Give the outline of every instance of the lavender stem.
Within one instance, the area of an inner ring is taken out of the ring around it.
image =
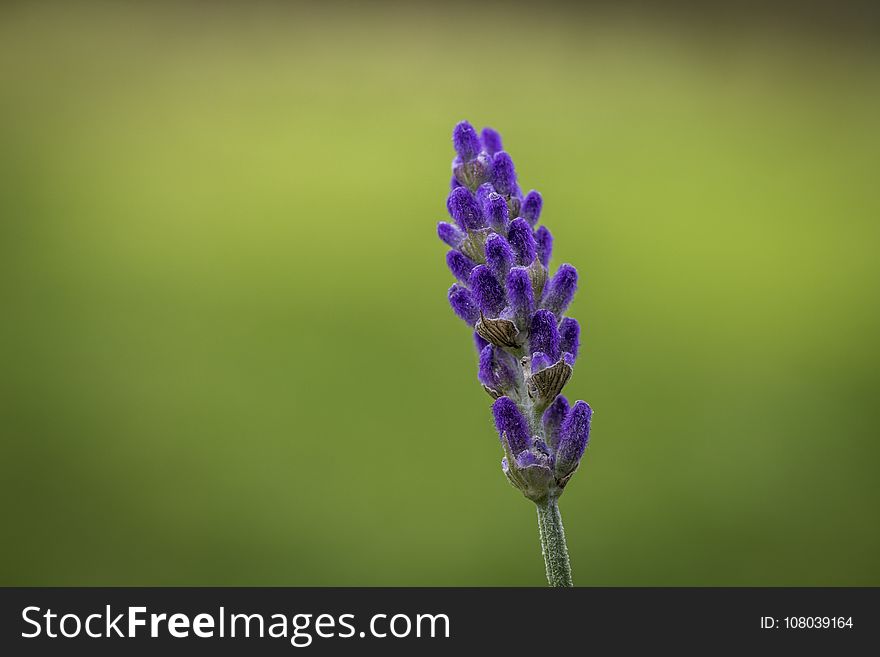
[[[548,583],[552,587],[573,587],[569,558],[561,516],[558,506],[557,497],[550,496],[536,503],[539,529],[542,552],[544,558]]]

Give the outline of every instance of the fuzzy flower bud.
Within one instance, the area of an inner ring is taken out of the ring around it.
[[[526,220],[522,218],[517,218],[511,222],[508,232],[508,240],[513,248],[516,258],[517,264],[528,266],[534,261],[536,254],[536,246],[534,237],[531,228]]]
[[[559,325],[560,339],[560,347],[562,351],[570,353],[572,357],[576,359],[579,351],[580,339],[580,327],[578,321],[573,318],[567,317],[562,319]]]
[[[556,453],[556,470],[557,476],[566,477],[574,471],[583,455],[588,444],[592,411],[589,405],[583,401],[577,401],[567,415],[561,427],[558,446]]]
[[[476,131],[470,123],[466,121],[462,121],[456,125],[453,131],[453,144],[456,152],[463,162],[467,162],[475,158],[481,149],[480,139]]]
[[[529,340],[531,353],[542,352],[548,356],[551,361],[557,361],[560,355],[560,338],[557,326],[556,318],[552,313],[547,310],[538,310],[532,315],[530,329],[530,335]]]
[[[512,318],[519,328],[527,326],[528,319],[534,310],[535,304],[531,280],[528,269],[524,267],[513,267],[506,277],[506,285],[507,297]]]
[[[486,203],[489,195],[495,192],[494,188],[491,183],[486,182],[480,185],[475,192],[475,197],[480,207],[486,215]]]
[[[494,192],[490,192],[486,198],[483,208],[485,217],[491,229],[499,233],[506,234],[508,230],[509,218],[509,208],[505,199],[500,195]]]
[[[447,208],[451,216],[462,230],[474,230],[483,226],[483,219],[482,212],[473,195],[466,187],[456,187],[450,194],[447,200]]]
[[[480,310],[468,289],[458,284],[453,284],[449,289],[448,294],[448,298],[450,305],[455,313],[468,324],[473,327],[479,319]]]
[[[461,244],[467,235],[458,228],[459,227],[444,221],[440,221],[437,226],[437,233],[439,238],[448,245],[456,250]]]
[[[487,266],[501,279],[505,278],[513,263],[514,259],[514,254],[512,248],[505,238],[495,232],[488,236],[485,246],[485,256]]]
[[[514,194],[517,190],[517,178],[513,162],[509,154],[504,151],[499,151],[494,155],[493,160],[492,183],[495,189],[499,194],[508,195]]]
[[[541,194],[535,190],[531,190],[523,199],[520,212],[522,217],[526,219],[532,227],[538,222],[541,212],[543,204],[543,200]]]
[[[493,413],[497,430],[500,437],[505,436],[511,452],[514,456],[529,448],[531,441],[531,437],[528,430],[528,424],[516,404],[511,398],[505,396],[497,399],[493,405]]]
[[[547,442],[551,450],[556,450],[558,443],[560,430],[563,422],[569,411],[569,404],[566,398],[559,394],[556,398],[545,411],[542,418],[543,425]]]
[[[494,273],[485,265],[478,265],[472,270],[468,282],[468,286],[473,293],[475,301],[482,312],[489,317],[497,317],[506,304],[505,292]]]
[[[476,265],[472,260],[457,250],[450,250],[447,254],[447,264],[450,270],[457,279],[462,282],[467,282],[472,271]]]
[[[560,316],[568,307],[572,300],[577,289],[578,277],[577,271],[571,264],[562,264],[548,284],[544,296],[543,303],[543,307]]]
[[[549,230],[544,226],[540,226],[534,233],[534,237],[536,245],[536,251],[538,259],[545,268],[549,267],[549,263],[551,258],[553,242],[553,237]]]
[[[483,147],[491,156],[503,149],[501,135],[496,131],[489,127],[484,127],[481,134]]]

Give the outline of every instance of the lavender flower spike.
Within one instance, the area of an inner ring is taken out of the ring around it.
[[[472,330],[479,357],[476,377],[494,401],[492,411],[503,449],[502,471],[511,484],[536,504],[548,582],[553,586],[572,586],[571,572],[558,501],[583,458],[589,439],[592,410],[586,402],[576,401],[572,406],[560,392],[570,379],[581,342],[581,328],[576,319],[564,316],[578,287],[578,274],[574,267],[564,263],[549,280],[548,273],[554,238],[546,227],[533,228],[542,217],[543,199],[534,189],[522,197],[512,157],[503,149],[499,133],[486,127],[479,136],[470,123],[463,121],[453,130],[453,179],[446,206],[455,223],[439,222],[436,233],[448,247],[447,264],[456,281],[447,294],[452,309]]]

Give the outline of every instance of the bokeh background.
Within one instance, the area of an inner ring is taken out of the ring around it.
[[[582,585],[880,585],[879,280],[880,56],[857,19],[855,36],[833,21],[799,22],[745,13],[711,15],[538,6],[291,5],[264,3],[128,3],[4,4],[0,21],[0,585],[543,585],[544,577],[533,506],[506,483],[470,334],[445,304],[450,278],[434,225],[444,217],[453,124],[463,118],[501,130],[525,186],[545,194],[544,220],[557,238],[554,264],[573,262],[583,282],[571,312],[585,325],[585,349],[566,394],[590,401],[596,412],[589,455],[561,501],[576,582]]]

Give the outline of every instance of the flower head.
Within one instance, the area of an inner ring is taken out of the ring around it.
[[[436,233],[448,247],[447,264],[457,282],[448,291],[448,300],[455,313],[472,328],[478,354],[477,379],[494,399],[493,413],[504,453],[502,469],[510,482],[535,502],[560,495],[582,459],[588,441],[593,409],[581,400],[571,405],[561,393],[570,378],[580,349],[581,328],[576,319],[564,316],[579,284],[576,268],[564,263],[551,278],[549,268],[554,238],[545,226],[536,226],[542,217],[543,197],[533,189],[522,198],[513,161],[496,131],[485,127],[479,135],[470,123],[460,122],[453,131],[453,177],[446,207],[455,223],[439,222]]]

